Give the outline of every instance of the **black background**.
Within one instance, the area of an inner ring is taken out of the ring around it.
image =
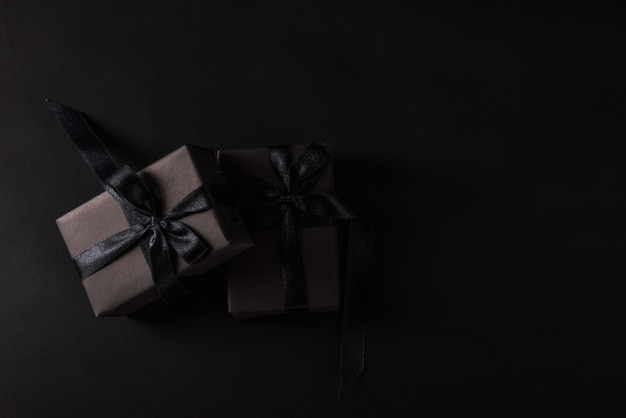
[[[438,6],[416,6],[395,2],[213,1],[209,2],[93,1],[24,2],[0,0],[0,416],[72,416],[360,417],[458,416],[620,416],[626,409],[626,127],[625,123],[626,29],[623,9],[573,2],[558,8],[437,2]],[[334,149],[337,193],[371,220],[376,232],[370,295],[367,373],[341,399],[337,399],[339,314],[233,320],[227,313],[223,280],[205,281],[187,309],[152,307],[131,318],[95,318],[53,220],[102,191],[43,102],[51,97],[86,113],[116,156],[138,169],[185,143],[227,148],[328,140]]]

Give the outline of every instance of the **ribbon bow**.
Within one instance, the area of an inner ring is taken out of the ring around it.
[[[55,101],[45,100],[85,161],[106,191],[118,201],[129,223],[129,228],[101,241],[72,258],[82,280],[88,277],[114,260],[131,247],[139,243],[143,254],[151,270],[156,291],[165,302],[171,302],[187,293],[178,281],[173,262],[171,248],[189,264],[195,263],[206,254],[209,249],[191,229],[178,220],[191,214],[209,210],[216,205],[207,184],[197,188],[180,201],[164,216],[159,215],[156,202],[152,194],[132,169],[126,165],[118,166],[91,128],[81,113]]]
[[[228,179],[239,193],[239,198],[248,203],[242,209],[250,230],[256,232],[264,229],[281,219],[281,274],[285,311],[290,312],[308,309],[308,291],[304,266],[298,241],[297,228],[302,217],[348,221],[350,226],[344,288],[341,346],[341,386],[353,383],[365,369],[365,308],[366,280],[372,245],[371,228],[367,222],[348,208],[332,193],[310,193],[311,189],[319,179],[332,158],[323,147],[315,143],[308,146],[293,159],[291,145],[273,146],[267,148],[269,161],[282,184],[278,187],[253,176],[237,171],[226,172]]]

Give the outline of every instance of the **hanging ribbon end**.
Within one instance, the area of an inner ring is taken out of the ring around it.
[[[44,100],[49,107],[54,110],[56,108],[60,108],[62,105],[58,102],[54,100],[47,98],[44,99]]]
[[[76,112],[75,110],[70,108],[66,106],[61,103],[51,99],[45,98],[47,99],[44,99],[47,104],[52,112],[53,112],[58,119],[63,113],[64,112]]]

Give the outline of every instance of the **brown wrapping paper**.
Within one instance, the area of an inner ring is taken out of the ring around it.
[[[244,317],[284,312],[283,296],[280,265],[280,230],[265,230],[254,237],[255,246],[234,258],[229,262],[228,297],[229,312],[235,316]],[[339,306],[339,276],[336,229],[330,221],[322,222],[322,226],[299,228],[298,232],[306,275],[309,295],[309,310],[313,312],[330,311],[337,310]],[[266,148],[218,150],[218,158],[221,168],[227,176],[228,170],[240,170],[260,178],[272,184],[280,185],[281,181],[274,172],[269,161]],[[332,165],[329,164],[310,193],[330,192],[333,188]],[[306,145],[293,145],[294,156],[304,149]]]
[[[96,316],[115,316],[126,315],[144,306],[158,298],[153,282],[150,269],[141,251],[140,246],[136,245],[111,263],[82,281]],[[195,146],[185,145],[137,173],[160,203],[164,214],[184,197],[204,183],[224,184],[212,150]],[[179,220],[190,227],[211,249],[199,262],[189,266],[180,256],[176,261],[177,272],[182,276],[199,274],[221,263],[252,246],[251,241],[236,209],[220,206],[210,210],[190,215]],[[118,203],[112,196],[104,192],[58,219],[57,225],[72,257],[99,242],[129,227],[128,221]]]

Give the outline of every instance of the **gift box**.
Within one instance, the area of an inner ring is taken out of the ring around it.
[[[340,200],[333,192],[332,161],[326,145],[313,143],[308,145],[284,145],[250,149],[218,150],[218,161],[255,243],[254,247],[229,261],[228,302],[230,313],[237,317],[246,317],[287,312],[316,312],[337,310],[340,304],[338,244],[335,222],[342,222],[347,229],[343,243],[341,282],[342,327],[340,349],[341,388],[354,382],[365,369],[366,310],[365,306],[368,274],[372,248],[372,235],[369,223]]]
[[[275,314],[293,310],[314,312],[333,311],[339,309],[339,269],[336,227],[331,219],[307,215],[293,206],[300,193],[314,195],[333,192],[332,164],[330,160],[313,175],[307,178],[308,184],[298,184],[299,175],[294,171],[291,183],[298,183],[293,189],[294,196],[288,196],[286,184],[290,180],[283,178],[274,165],[268,148],[218,150],[218,162],[230,185],[239,197],[239,204],[247,224],[254,232],[254,247],[237,256],[229,263],[228,282],[228,302],[229,312],[236,317],[246,317],[269,314]],[[282,163],[297,162],[299,156],[307,149],[307,144],[272,148],[284,159]],[[294,223],[292,232],[285,231],[285,224]],[[297,269],[301,270],[300,278],[293,278]],[[292,241],[292,249],[285,248],[288,240]],[[287,282],[295,279],[295,283]]]
[[[222,205],[215,193],[225,186],[213,150],[197,146],[185,145],[137,173],[138,178],[152,196],[159,213],[166,214],[160,218],[139,213],[139,219],[147,218],[145,225],[131,225],[134,216],[129,216],[128,203],[115,197],[119,190],[123,191],[127,185],[122,181],[117,189],[99,195],[57,219],[58,228],[77,267],[83,278],[82,282],[96,316],[112,316],[127,315],[160,297],[157,291],[158,280],[165,281],[170,280],[169,286],[175,288],[180,285],[172,274],[183,276],[200,274],[251,247],[252,243],[237,209]],[[54,102],[52,107],[64,128],[77,145],[82,156],[86,159],[80,136],[93,133],[86,126],[81,126],[82,132],[75,132],[75,125],[86,124],[79,113]],[[137,229],[137,241],[127,249],[93,268],[81,264],[91,265],[94,251],[102,257],[104,243],[108,251],[115,251],[116,237],[124,239]],[[100,178],[97,159],[88,163]],[[101,148],[97,158],[111,157],[98,142]],[[185,247],[194,259],[189,262],[179,254],[185,254]],[[93,147],[97,140],[90,136],[88,143]],[[205,186],[213,190],[213,194],[204,191]],[[69,116],[70,123],[58,115]],[[174,270],[168,277],[167,271],[170,267]],[[198,246],[203,250],[192,254]],[[141,208],[130,208],[135,211],[143,212]],[[106,186],[110,182],[100,180]],[[135,173],[130,174],[131,183]],[[143,186],[134,183],[135,188]],[[126,167],[118,170],[123,173]]]

